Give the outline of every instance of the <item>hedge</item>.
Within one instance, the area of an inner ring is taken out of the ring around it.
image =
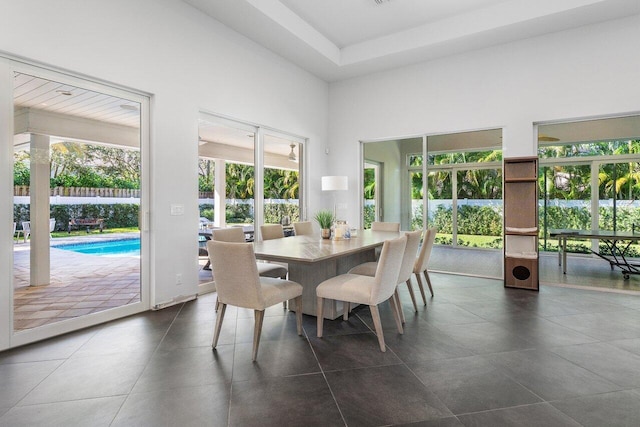
[[[100,218],[104,219],[105,228],[115,228],[138,227],[139,223],[139,205],[135,204],[76,204],[72,205],[50,205],[50,217],[56,219],[56,231],[67,231],[70,218]],[[30,220],[30,204],[14,204],[14,221],[20,224],[21,222]]]

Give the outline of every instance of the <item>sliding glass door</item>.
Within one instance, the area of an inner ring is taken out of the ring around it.
[[[437,231],[436,244],[451,246],[498,249],[502,247],[502,174],[501,129],[478,131],[363,143],[363,224],[366,228],[373,219],[400,223],[403,230],[412,230],[436,227]],[[378,176],[384,177],[377,181]]]
[[[264,138],[264,166],[263,187],[264,223],[278,223],[284,225],[286,234],[292,234],[292,223],[303,219],[301,198],[302,194],[301,173],[304,155],[303,150],[304,146],[301,141],[293,137],[276,133],[272,131],[265,131]]]
[[[259,225],[266,223],[281,223],[290,231],[292,223],[305,219],[303,174],[304,168],[304,139],[290,134],[202,112],[199,119],[199,148],[198,173],[200,222],[198,262],[200,287],[200,293],[215,289],[206,251],[206,240],[211,238],[214,229],[229,227],[241,227],[245,232],[245,238],[249,241],[259,237]]]
[[[8,61],[13,85],[14,126],[11,165],[13,184],[12,201],[13,231],[12,248],[13,268],[10,282],[13,305],[11,323],[12,345],[28,342],[148,309],[149,300],[145,274],[147,237],[140,222],[146,203],[144,172],[146,168],[148,98],[84,80]]]
[[[638,200],[640,196],[640,115],[538,125],[540,168],[539,178],[540,198],[541,250],[558,251],[557,241],[547,238],[550,230],[557,229],[625,231],[637,231],[640,224],[640,212]],[[567,252],[582,254],[597,253],[606,253],[610,248],[596,240],[589,241],[567,239]],[[640,257],[640,245],[634,243],[629,246],[626,256]]]

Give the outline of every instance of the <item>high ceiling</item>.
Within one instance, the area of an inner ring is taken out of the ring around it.
[[[640,13],[640,0],[537,0],[533,1],[511,0],[183,0],[197,9],[323,79],[333,81],[464,52]]]

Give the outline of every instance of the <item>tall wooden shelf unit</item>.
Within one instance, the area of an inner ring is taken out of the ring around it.
[[[504,220],[504,287],[539,290],[538,237],[538,157],[522,157],[520,158],[505,158],[503,168],[504,183],[503,188]]]

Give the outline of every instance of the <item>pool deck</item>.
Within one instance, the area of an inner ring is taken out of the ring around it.
[[[107,234],[57,238],[52,239],[51,253],[51,281],[49,285],[34,287],[30,285],[30,243],[14,243],[14,330],[19,331],[69,319],[129,304],[140,300],[140,257],[110,257],[90,255],[55,248],[56,245],[112,240],[121,240],[126,238],[139,237],[138,233]]]

